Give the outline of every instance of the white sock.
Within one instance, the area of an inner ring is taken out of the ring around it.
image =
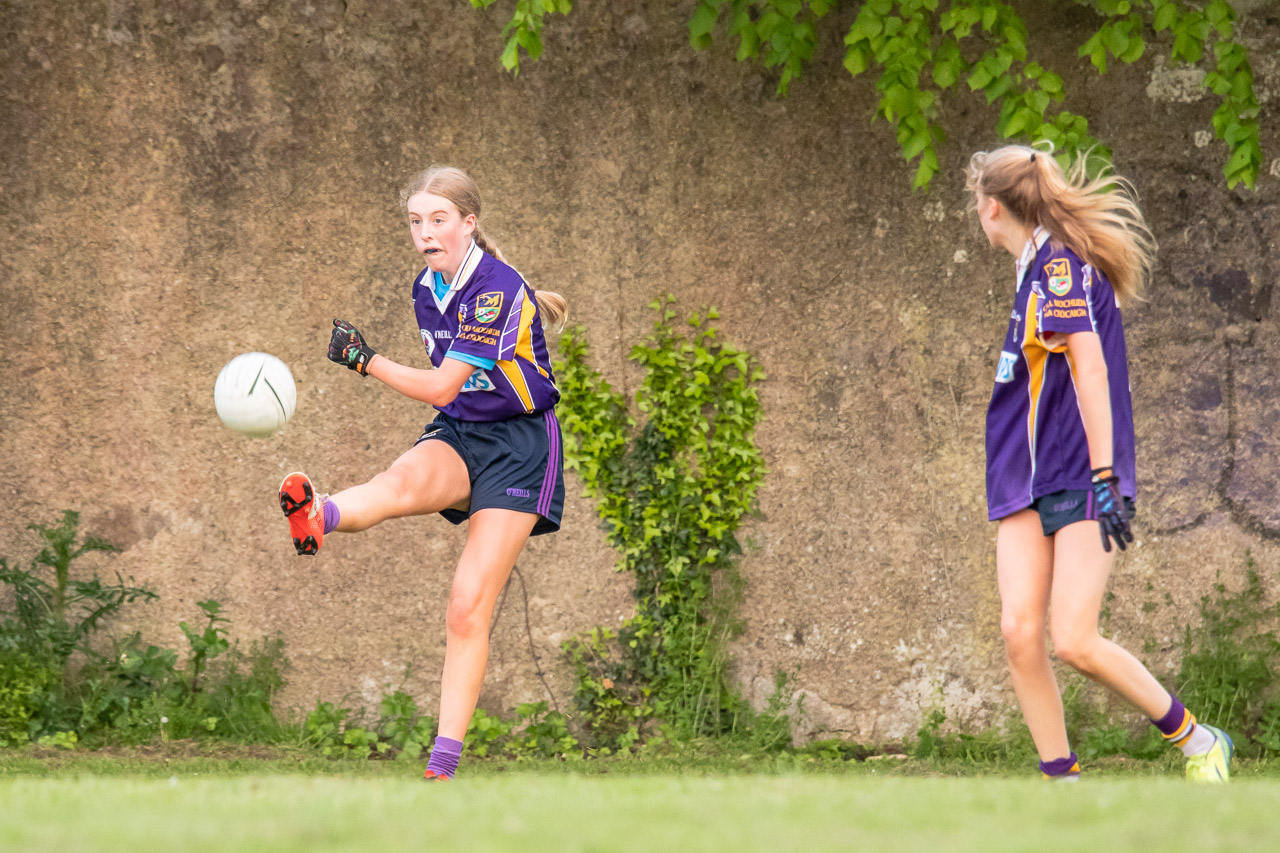
[[[1207,753],[1213,746],[1215,742],[1215,736],[1211,731],[1202,725],[1196,724],[1190,735],[1180,748],[1186,757],[1190,757]]]

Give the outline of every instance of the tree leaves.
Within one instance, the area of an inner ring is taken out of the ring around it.
[[[915,187],[926,188],[937,168],[937,145],[945,136],[939,123],[938,96],[964,80],[970,91],[982,91],[989,104],[1001,104],[997,129],[1003,139],[1053,142],[1060,156],[1098,147],[1083,117],[1064,111],[1052,116],[1048,110],[1066,97],[1061,77],[1028,60],[1028,35],[1025,21],[1010,4],[994,0],[863,0],[844,38],[843,68],[855,78],[876,68],[879,102],[874,116],[890,122],[906,161],[920,160],[915,173]],[[1228,0],[1212,0],[1199,8],[1183,0],[1073,0],[1101,16],[1101,27],[1077,50],[1103,75],[1112,59],[1130,65],[1146,55],[1150,37],[1168,40],[1171,62],[1198,64],[1211,46],[1216,65],[1204,82],[1223,102],[1214,116],[1214,132],[1229,145],[1224,174],[1230,187],[1242,182],[1252,188],[1261,170],[1262,157],[1257,126],[1258,104],[1246,50],[1234,40],[1235,12]],[[699,0],[688,23],[690,45],[699,51],[710,48],[727,13],[727,37],[736,43],[738,61],[758,60],[778,73],[777,93],[784,96],[812,59],[818,42],[817,22],[839,5],[835,0]],[[504,34],[503,66],[517,73],[520,51],[535,61],[542,52],[541,29],[545,14],[570,12],[570,0],[504,0],[515,4]],[[499,0],[469,0],[475,8],[486,8]]]
[[[500,60],[503,67],[514,74],[518,74],[521,49],[531,60],[536,61],[542,54],[543,46],[540,34],[546,14],[568,14],[572,9],[572,0],[516,0],[515,8],[510,19],[503,29],[504,45]],[[498,0],[470,0],[472,7],[483,9],[492,5]]]
[[[777,92],[785,96],[792,80],[800,76],[805,64],[811,59],[816,43],[816,21],[826,15],[835,4],[829,0],[707,0],[701,0],[689,24],[690,42],[694,48],[700,50],[711,46],[714,31],[725,6],[731,8],[729,36],[738,40],[737,60],[760,59],[768,68],[781,68]]]

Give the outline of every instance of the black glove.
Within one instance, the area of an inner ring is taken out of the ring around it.
[[[1111,539],[1123,552],[1126,548],[1126,542],[1132,542],[1133,538],[1122,495],[1119,490],[1119,479],[1110,466],[1092,469],[1092,490],[1090,510],[1087,517],[1099,521],[1101,538],[1104,551],[1111,552]]]
[[[342,364],[363,376],[367,374],[368,364],[376,353],[365,341],[359,332],[350,324],[335,318],[328,351],[328,358],[336,363]]]

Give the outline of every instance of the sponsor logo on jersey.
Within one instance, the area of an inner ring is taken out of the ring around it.
[[[477,299],[474,316],[477,322],[488,324],[498,317],[502,304],[503,295],[501,291],[483,293]]]
[[[460,392],[485,391],[491,391],[495,390],[495,386],[485,370],[481,368],[477,368],[468,379],[462,388]]]
[[[1064,296],[1071,290],[1072,280],[1069,262],[1065,259],[1055,259],[1046,264],[1044,268],[1048,278],[1048,288],[1055,296]]]
[[[451,339],[452,336],[450,332],[446,330],[438,330],[434,332],[434,337],[438,339]]]
[[[1014,369],[1017,359],[1017,354],[1002,350],[997,370],[996,379],[996,383],[1007,383],[1013,381],[1014,377]]]

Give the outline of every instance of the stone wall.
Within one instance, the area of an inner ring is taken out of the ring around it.
[[[821,57],[781,100],[767,71],[734,62],[729,48],[693,53],[683,27],[693,3],[581,3],[570,17],[548,19],[545,57],[513,78],[499,69],[501,14],[442,0],[107,0],[4,5],[0,53],[6,84],[0,133],[0,299],[8,328],[0,400],[0,488],[9,521],[0,531],[0,553],[25,561],[35,546],[26,521],[54,522],[67,507],[125,550],[93,565],[150,583],[162,596],[118,624],[180,648],[178,625],[209,595],[226,604],[240,639],[281,631],[293,663],[285,704],[308,707],[319,697],[373,703],[387,686],[404,686],[429,708],[437,697],[447,586],[465,534],[437,518],[392,521],[362,536],[335,538],[316,560],[294,556],[274,498],[282,474],[300,467],[331,492],[372,476],[412,443],[430,411],[324,360],[330,318],[347,317],[392,359],[425,364],[407,296],[417,264],[395,197],[405,178],[434,161],[462,166],[481,184],[486,229],[533,284],[565,294],[604,374],[628,392],[640,379],[624,356],[653,322],[645,305],[661,292],[720,308],[722,334],[757,353],[768,375],[760,440],[770,469],[745,557],[747,633],[736,644],[738,678],[758,703],[768,698],[777,669],[794,673],[808,732],[830,731],[865,740],[900,737],[941,701],[953,721],[983,726],[1012,702],[999,636],[993,541],[983,502],[983,417],[1011,296],[1011,259],[989,248],[965,208],[962,169],[971,150],[993,147],[995,117],[979,96],[949,99],[943,170],[928,193],[915,193],[887,125],[872,123],[874,84],[839,68],[840,14],[823,30]],[[1025,3],[1033,51],[1066,77],[1070,109],[1085,114],[1139,188],[1162,250],[1150,297],[1127,313],[1142,484],[1136,546],[1116,564],[1108,629],[1168,675],[1181,631],[1214,579],[1238,586],[1251,551],[1272,589],[1280,582],[1277,470],[1280,352],[1272,303],[1278,268],[1280,160],[1254,193],[1228,190],[1219,174],[1225,147],[1206,134],[1215,103],[1155,52],[1100,79],[1075,52],[1096,22],[1079,5]],[[572,476],[564,532],[529,544],[497,622],[484,705],[496,709],[547,696],[569,703],[559,640],[630,612],[630,591]],[[300,391],[294,421],[269,440],[246,440],[221,427],[212,410],[212,380],[233,354],[267,350],[291,365]],[[1265,104],[1264,148],[1277,156],[1280,25],[1261,5],[1243,23]]]

